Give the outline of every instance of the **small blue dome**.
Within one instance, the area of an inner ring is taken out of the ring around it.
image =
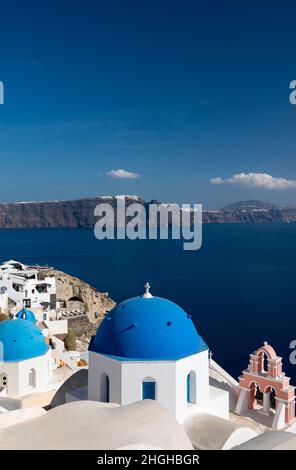
[[[105,355],[114,356],[118,359],[127,360],[176,360],[209,349],[197,332],[190,316],[181,308],[171,301],[158,297],[135,297],[118,304],[102,321],[95,336],[91,340],[89,350]]]
[[[21,309],[16,315],[16,318],[19,319],[29,320],[30,321],[36,323],[36,319],[34,313],[31,311],[25,308]]]
[[[49,348],[41,331],[33,322],[22,319],[17,319],[15,320],[5,320],[0,323],[0,361],[9,362],[15,362],[33,358],[43,355],[47,352]]]

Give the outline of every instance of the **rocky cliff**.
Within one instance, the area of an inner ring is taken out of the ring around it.
[[[50,270],[46,270],[42,269],[39,273],[40,278],[48,276],[56,278],[56,296],[58,300],[64,303],[66,309],[70,310],[75,309],[80,309],[85,312],[90,323],[98,324],[108,310],[109,311],[117,304],[109,297],[108,293],[102,293],[87,283],[77,278],[63,272],[52,269]]]
[[[93,228],[97,219],[94,215],[94,209],[100,203],[110,203],[115,209],[117,198],[109,196],[101,196],[103,197],[88,198],[76,200],[44,202],[12,203],[0,203],[0,228],[6,229],[19,228],[76,228],[78,227]],[[244,201],[231,205],[219,210],[203,212],[203,223],[255,223],[278,222],[296,222],[296,207],[277,207],[271,204],[265,203],[259,204],[260,201]],[[150,204],[135,196],[126,196],[126,205],[136,202],[143,204],[146,208]],[[155,203],[158,201],[150,201]]]
[[[89,198],[85,199],[64,201],[42,202],[16,203],[0,204],[0,228],[46,228],[50,227],[57,228],[67,227],[71,228],[80,227],[92,227],[94,224],[94,209],[99,202],[104,202],[99,198]]]

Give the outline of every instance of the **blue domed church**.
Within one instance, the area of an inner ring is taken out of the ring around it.
[[[149,284],[145,284],[146,291],[143,295],[126,300],[119,304],[105,316],[98,329],[96,335],[92,337],[89,348],[89,374],[88,399],[104,402],[113,402],[124,405],[146,399],[156,400],[169,409],[180,422],[195,411],[203,411],[228,418],[228,392],[209,385],[209,355],[208,347],[197,331],[189,314],[176,304],[166,299],[152,296]]]
[[[51,351],[43,335],[41,330],[37,327],[34,313],[23,308],[17,315],[15,319],[9,319],[0,322],[0,392],[1,396],[18,397],[34,392],[39,392],[43,391],[51,377]]]

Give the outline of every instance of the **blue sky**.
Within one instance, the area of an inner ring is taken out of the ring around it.
[[[294,1],[272,2],[239,1],[147,0],[70,1],[66,0],[11,1],[0,7],[0,78],[5,88],[5,103],[0,108],[0,154],[1,172],[0,201],[62,199],[108,194],[138,194],[146,199],[155,198],[163,201],[198,202],[209,208],[215,208],[232,201],[249,198],[256,198],[279,203],[296,203],[296,162],[295,155],[296,107],[289,103],[289,83],[296,78],[295,29],[296,6]],[[249,184],[249,173],[265,173],[293,182],[281,185]],[[133,178],[116,177],[118,168],[137,175]],[[221,184],[212,184],[210,180],[218,176],[223,180]],[[244,182],[232,175],[247,174]]]

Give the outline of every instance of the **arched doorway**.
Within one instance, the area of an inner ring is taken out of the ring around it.
[[[152,400],[156,400],[156,383],[155,379],[150,377],[147,377],[143,379],[142,384],[142,400],[148,399]]]
[[[100,383],[100,400],[103,402],[109,403],[110,399],[110,382],[109,377],[106,373],[102,373],[104,374],[101,374]]]
[[[196,372],[194,371],[190,371],[187,376],[187,384],[186,382],[187,390],[187,403],[195,404],[197,403],[196,388]]]

